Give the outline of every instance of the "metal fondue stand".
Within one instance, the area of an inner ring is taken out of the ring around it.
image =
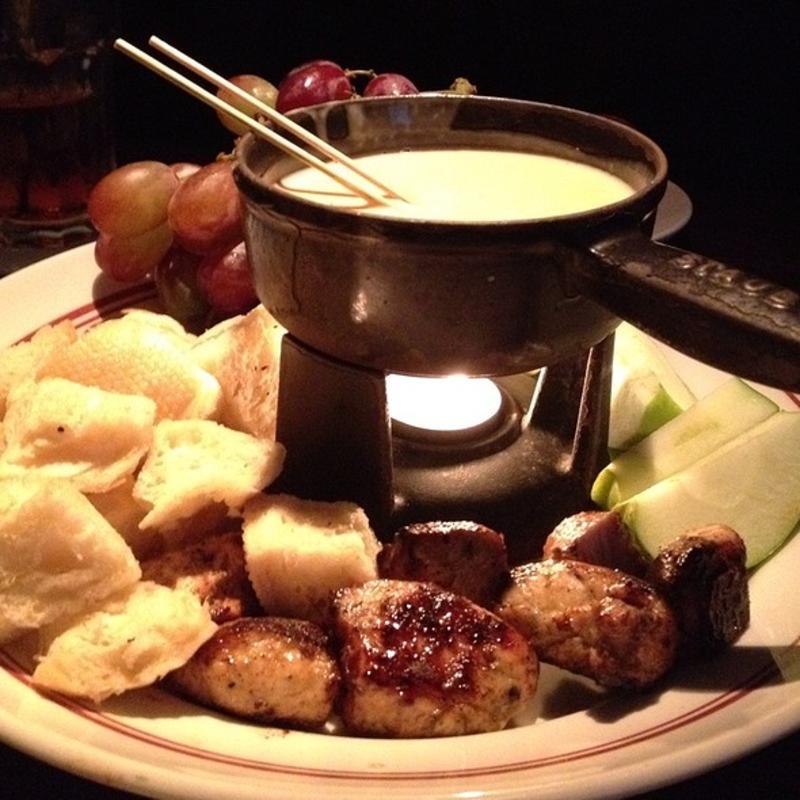
[[[583,354],[548,368],[535,379],[525,374],[497,380],[505,399],[493,427],[447,435],[408,431],[389,420],[384,373],[339,361],[314,351],[290,335],[284,338],[281,366],[277,437],[287,448],[287,462],[276,489],[318,499],[347,499],[362,505],[376,531],[385,539],[399,526],[408,522],[444,519],[477,521],[504,533],[511,560],[516,563],[537,556],[544,537],[562,517],[590,506],[589,491],[594,477],[607,459],[606,447],[612,347],[612,338]]]
[[[483,147],[541,153],[576,159],[610,171],[633,185],[634,195],[619,203],[566,217],[516,223],[460,224],[377,218],[305,202],[273,188],[296,165],[268,145],[246,136],[238,151],[237,179],[246,204],[246,235],[257,291],[264,305],[289,331],[283,347],[277,437],[287,446],[287,463],[279,488],[307,497],[350,500],[362,504],[381,537],[410,520],[472,519],[504,532],[513,563],[538,555],[544,534],[564,515],[589,506],[590,483],[605,460],[612,334],[621,316],[685,352],[740,375],[787,388],[800,388],[800,300],[797,295],[705,258],[651,242],[647,232],[666,184],[666,159],[656,144],[627,126],[577,111],[527,102],[437,95],[348,101],[304,110],[295,119],[352,156],[409,148]],[[435,376],[456,373],[494,377],[507,388],[506,414],[496,430],[444,443],[392,433],[383,378],[389,373]],[[545,367],[531,404],[526,372]]]

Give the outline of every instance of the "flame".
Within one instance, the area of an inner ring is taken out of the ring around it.
[[[502,396],[497,386],[489,378],[471,378],[464,375],[452,375],[434,378],[397,375],[387,375],[386,388],[390,416],[394,420],[421,429],[443,431],[465,430],[476,426],[490,419],[499,412],[502,402]]]

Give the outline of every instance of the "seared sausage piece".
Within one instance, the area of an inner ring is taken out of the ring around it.
[[[232,531],[208,537],[201,542],[170,551],[142,562],[141,566],[143,578],[173,588],[181,587],[191,589],[207,606],[213,621],[219,624],[245,616],[254,616],[263,613],[246,573],[241,531]]]
[[[339,686],[339,669],[325,633],[314,623],[302,620],[274,617],[241,618],[222,625],[186,664],[168,676],[166,685],[201,704],[239,716],[267,723],[277,723],[304,728],[317,728],[329,718]]]
[[[639,579],[616,570],[569,560],[559,561],[548,560],[523,565],[512,570],[510,587],[503,594],[497,609],[499,616],[519,629],[530,641],[541,660],[592,678],[604,686],[640,688],[656,682],[674,662],[678,637],[677,622],[671,609],[650,585]]]
[[[543,555],[544,559],[570,559],[613,568],[641,578],[645,575],[647,568],[647,561],[634,544],[632,534],[617,513],[610,511],[585,511],[565,518],[550,534],[544,544]]]
[[[337,591],[333,603],[333,630],[339,645],[343,684],[340,712],[347,727],[355,733],[396,737],[424,737],[454,735],[502,729],[535,692],[538,676],[538,660],[523,636],[492,613],[461,596],[443,590],[433,584],[408,581],[378,580]]]
[[[684,534],[661,548],[649,569],[648,578],[671,603],[676,613],[681,633],[681,653],[688,656],[709,656],[736,641],[749,625],[749,594],[746,568],[746,547],[739,535],[732,529],[723,525],[711,525]]]
[[[506,548],[503,535],[481,524],[464,521],[433,521],[407,525],[396,532],[392,543],[384,547],[379,556],[378,566],[381,577],[435,583],[445,589],[464,596],[480,605],[489,606],[495,602],[507,579],[508,567]]]

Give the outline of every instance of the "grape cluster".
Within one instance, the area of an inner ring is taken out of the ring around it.
[[[128,164],[106,175],[92,190],[89,200],[89,214],[99,233],[95,248],[95,259],[102,270],[117,281],[138,281],[152,274],[165,310],[189,327],[199,328],[211,321],[247,311],[257,303],[243,237],[242,209],[232,173],[234,161],[224,157],[207,165],[145,161]],[[330,60],[315,60],[296,67],[276,86],[260,76],[247,74],[234,76],[230,82],[281,112],[314,104],[357,96],[355,81],[362,78],[367,81],[361,94],[366,97],[414,94],[419,91],[405,75],[358,70],[347,71]],[[249,115],[259,117],[256,111],[229,90],[221,89],[217,96]],[[219,121],[237,137],[247,131],[243,124],[221,112]]]
[[[185,163],[169,165],[154,161],[142,161],[126,165],[108,174],[94,187],[89,200],[89,214],[99,233],[95,246],[95,260],[103,271],[117,281],[138,281],[152,273],[165,310],[188,326],[196,328],[214,319],[246,311],[257,303],[243,242],[242,216],[238,192],[232,174],[234,161],[224,159],[202,166]]]

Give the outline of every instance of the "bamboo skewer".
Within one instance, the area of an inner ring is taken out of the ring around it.
[[[403,199],[393,190],[366,172],[351,158],[327,142],[268,105],[178,49],[156,36],[151,36],[148,41],[153,48],[167,55],[183,66],[219,88],[224,88],[249,104],[272,122],[290,132],[303,142],[329,158],[342,164],[384,193],[389,198],[399,200]]]
[[[207,105],[236,119],[257,135],[271,143],[307,166],[321,171],[355,194],[372,203],[387,205],[392,198],[377,193],[371,188],[354,182],[330,166],[330,162],[326,162],[295,144],[218,97],[123,39],[117,39],[114,43],[114,47]]]

